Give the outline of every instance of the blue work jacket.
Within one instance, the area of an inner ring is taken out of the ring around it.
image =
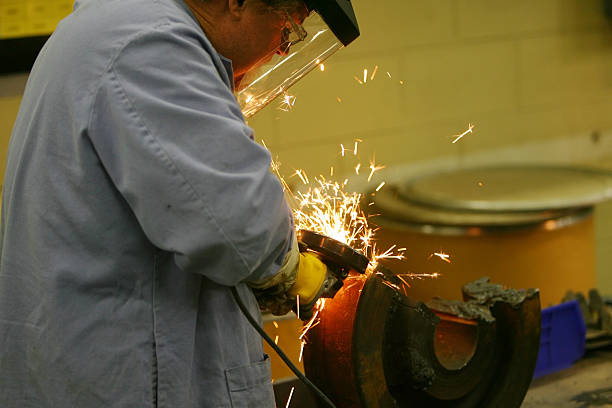
[[[0,408],[133,408],[274,407],[269,360],[263,353],[261,339],[243,316],[229,290],[235,285],[250,311],[261,320],[256,300],[245,282],[260,281],[277,273],[290,244],[293,231],[292,219],[280,183],[270,171],[270,153],[255,141],[234,97],[231,62],[216,53],[188,7],[180,0],[77,0],[74,12],[62,21],[41,52],[30,75],[10,143],[3,190],[0,247]]]

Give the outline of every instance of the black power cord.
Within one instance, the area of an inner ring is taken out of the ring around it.
[[[296,376],[307,386],[313,391],[318,398],[331,408],[336,408],[335,404],[315,385],[306,377],[299,370],[290,360],[286,355],[278,346],[267,334],[264,330],[255,320],[246,308],[239,295],[235,287],[231,287],[231,291],[241,311],[249,322],[261,336],[275,351]]]

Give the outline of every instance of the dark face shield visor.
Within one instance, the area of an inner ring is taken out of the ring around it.
[[[260,110],[277,97],[287,91],[290,87],[336,52],[351,42],[359,36],[359,30],[352,6],[349,0],[307,0],[306,4],[310,13],[300,25],[288,15],[283,29],[282,42],[277,49],[261,63],[245,74],[237,86],[236,97],[246,118],[250,117]]]

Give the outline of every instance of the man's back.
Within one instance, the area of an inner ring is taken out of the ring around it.
[[[78,0],[75,13],[62,22],[40,55],[30,77],[11,140],[3,196],[0,277],[0,397],[1,407],[109,407],[273,406],[268,361],[264,358],[260,340],[246,323],[230,297],[229,288],[256,272],[264,276],[283,255],[291,223],[277,182],[268,173],[269,155],[252,141],[231,92],[231,73],[210,45],[181,0]],[[241,284],[238,288],[254,313],[258,309],[252,294]],[[262,221],[245,229],[251,216]],[[258,207],[267,208],[258,218]]]

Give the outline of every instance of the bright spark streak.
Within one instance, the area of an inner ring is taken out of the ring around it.
[[[443,253],[434,252],[434,253],[430,255],[430,257],[435,256],[439,257],[439,258],[448,263],[452,263],[451,262],[449,258],[450,255]]]
[[[299,357],[298,361],[301,362],[302,360],[303,353],[305,344],[306,344],[304,340],[303,342],[302,340],[300,350]]]
[[[370,173],[367,180],[369,182],[375,172],[384,168],[386,167],[384,166],[377,166],[376,167],[375,162],[373,158],[372,161],[370,163]]]
[[[364,73],[363,82],[365,83],[367,82],[367,78],[368,70],[366,69],[364,69]]]
[[[355,171],[358,176],[359,174],[359,170],[361,165],[360,163],[355,167]]]
[[[299,295],[296,295],[296,314],[299,321],[300,318],[300,310]]]
[[[339,97],[337,97],[337,99],[338,103],[342,103],[342,99]]]
[[[462,138],[469,133],[472,133],[474,126],[470,124],[469,123],[468,129],[459,135],[455,135],[456,139],[455,138],[452,142],[453,144],[460,140]]]
[[[277,330],[279,327],[278,323],[275,321],[273,321],[273,325],[274,325]]]
[[[359,139],[358,141],[357,139],[354,143],[353,155],[356,156],[357,156],[358,148]]]
[[[345,156],[345,152],[346,150],[343,144],[339,145],[341,146],[341,156],[343,157]]]
[[[430,273],[432,274],[426,273],[419,274],[413,273],[409,273],[395,275],[398,276],[404,276],[413,279],[433,278],[437,278],[441,275],[440,274],[436,272],[437,273]]]
[[[304,184],[308,185],[309,183],[308,177],[307,176],[303,170],[298,170],[300,169],[296,170],[296,175],[301,179]]]
[[[375,191],[378,192],[385,184],[384,180],[376,189]]]
[[[276,336],[274,341],[276,345],[278,345],[278,341],[279,337],[278,335]]]
[[[391,74],[388,72],[385,73],[387,74],[389,78],[392,78]]]
[[[296,97],[292,95],[286,94],[285,93],[278,109],[286,112],[290,111],[293,107],[295,103]]]
[[[317,318],[320,310],[317,310],[313,316],[304,327],[302,331],[302,333],[299,338],[299,340],[303,340],[303,339],[306,334],[314,325],[318,324]]]
[[[377,72],[379,67],[377,66],[379,65],[376,65],[372,74],[370,78],[370,80],[373,80],[376,75]]]
[[[396,275],[403,283],[404,284],[408,287],[410,288],[411,286],[406,280],[399,275]]]
[[[388,282],[384,280],[383,279],[382,283],[394,290],[399,291],[400,291],[400,287],[392,283]]]
[[[334,168],[332,165],[330,168],[330,176],[333,176],[334,174]]]
[[[289,408],[294,391],[295,387],[292,387],[287,401],[286,406],[285,408]]]
[[[360,80],[357,76],[354,76],[354,79],[361,85],[365,84],[364,83],[364,82]]]
[[[322,72],[325,71],[325,68],[324,64],[320,64],[320,69]]]

